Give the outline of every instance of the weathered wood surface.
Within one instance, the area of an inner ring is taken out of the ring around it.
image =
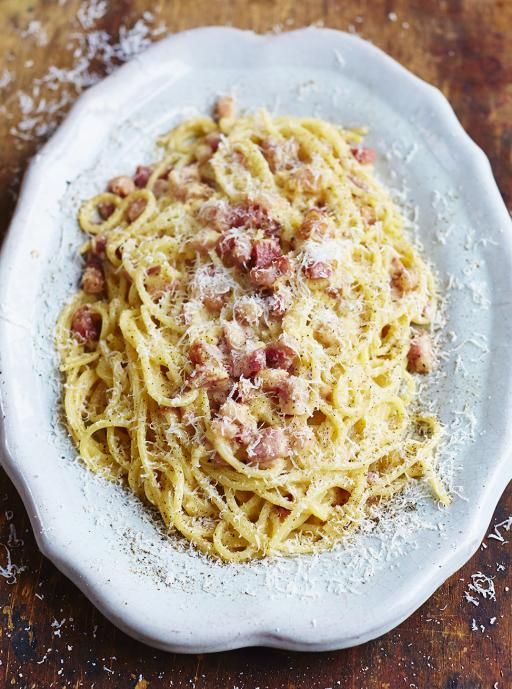
[[[490,538],[467,565],[450,579],[418,612],[387,636],[358,648],[335,653],[299,654],[254,648],[209,656],[175,656],[151,650],[125,636],[106,621],[74,586],[38,553],[22,503],[4,473],[0,473],[0,542],[8,548],[14,564],[21,568],[14,583],[0,575],[0,687],[55,687],[215,689],[321,689],[343,687],[354,689],[511,689],[512,683],[511,545]],[[102,5],[98,2],[73,0],[0,0],[0,233],[7,227],[22,173],[29,159],[49,132],[30,120],[42,95],[34,94],[34,79],[45,77],[51,65],[68,68],[78,62],[69,45],[76,47],[86,34],[89,38],[84,48],[95,54],[89,69],[94,74],[104,74],[108,53],[94,50],[91,33],[99,29],[110,33],[115,43],[121,27],[132,27],[146,9],[155,15],[144,20],[152,31],[162,22],[170,32],[205,24],[230,24],[262,32],[277,28],[295,28],[321,21],[325,26],[355,31],[377,44],[422,77],[440,87],[449,98],[464,126],[489,156],[506,203],[512,203],[511,147],[512,139],[512,3],[502,0],[301,0],[168,0],[110,0],[108,11],[90,25],[76,20],[79,7]],[[479,597],[477,607],[463,598],[473,575],[479,571],[495,578],[496,601]],[[509,488],[498,506],[492,524],[501,522],[512,513],[512,492]],[[46,103],[55,104],[64,91],[69,102],[77,95],[74,89],[64,85],[54,92],[49,88]],[[67,108],[65,104],[47,118],[53,127]],[[7,551],[0,545],[0,573],[6,574]],[[20,90],[36,98],[32,105],[18,95]],[[55,86],[56,76],[45,79]]]

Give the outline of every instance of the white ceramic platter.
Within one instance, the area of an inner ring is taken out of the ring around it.
[[[0,386],[3,417],[3,464],[23,497],[41,550],[118,626],[139,639],[163,649],[188,652],[215,651],[255,644],[306,650],[325,650],[350,646],[378,636],[401,622],[472,555],[484,534],[499,496],[512,476],[509,450],[512,370],[510,366],[512,271],[510,220],[494,182],[487,159],[463,131],[448,103],[437,90],[423,83],[369,43],[336,31],[311,29],[265,37],[226,28],[209,28],[183,33],[164,40],[80,97],[64,124],[30,165],[13,223],[3,249],[0,270]],[[217,95],[232,92],[243,109],[265,106],[273,112],[317,116],[347,125],[369,125],[369,143],[380,151],[377,173],[394,191],[438,272],[441,291],[448,296],[441,366],[423,397],[440,416],[449,432],[439,462],[457,494],[451,508],[440,511],[420,484],[390,507],[389,516],[377,524],[366,524],[362,532],[331,553],[233,567],[210,561],[160,532],[159,522],[121,489],[93,477],[82,466],[58,418],[59,383],[52,331],[60,307],[75,289],[80,268],[75,252],[82,241],[75,218],[79,202],[102,189],[112,175],[133,171],[136,164],[154,159],[153,139],[186,116],[209,111]]]

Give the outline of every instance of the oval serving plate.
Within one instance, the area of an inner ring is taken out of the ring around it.
[[[366,41],[331,30],[306,29],[277,36],[262,36],[227,28],[207,28],[175,35],[157,44],[80,97],[60,129],[30,165],[13,222],[3,248],[0,269],[0,343],[3,465],[24,499],[40,549],[120,628],[142,641],[170,651],[193,652],[218,651],[250,645],[264,645],[301,650],[327,650],[351,646],[379,636],[401,622],[472,555],[480,543],[500,495],[512,475],[509,451],[512,369],[508,364],[512,329],[510,313],[512,270],[510,219],[499,194],[486,157],[466,135],[444,97]],[[440,457],[441,470],[456,493],[451,508],[440,510],[419,482],[392,504],[379,522],[370,522],[333,552],[236,566],[214,562],[191,551],[183,541],[163,534],[158,521],[123,489],[96,478],[83,467],[59,420],[59,378],[52,333],[60,307],[74,290],[80,269],[76,253],[82,240],[75,217],[80,200],[100,191],[109,178],[156,156],[151,141],[185,117],[209,110],[219,94],[233,93],[243,110],[266,106],[271,112],[318,116],[347,126],[368,125],[368,143],[379,151],[377,174],[393,192],[439,275],[440,291],[447,296],[442,363],[422,397],[440,416],[448,432]]]

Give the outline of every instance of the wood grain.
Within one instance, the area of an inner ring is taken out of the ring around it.
[[[4,473],[0,473],[0,543],[8,546],[14,564],[22,568],[14,583],[0,576],[0,687],[67,687],[160,689],[167,686],[176,689],[384,689],[510,689],[512,683],[511,545],[488,538],[472,560],[433,595],[420,610],[389,635],[360,647],[335,653],[300,654],[264,649],[249,649],[209,656],[179,656],[153,651],[123,635],[102,618],[82,594],[39,554],[22,503]],[[7,69],[13,80],[0,89],[0,233],[7,228],[23,169],[50,131],[31,132],[26,141],[15,134],[24,118],[18,91],[33,93],[34,80],[45,76],[51,64],[67,69],[75,63],[69,47],[76,32],[107,31],[115,42],[121,26],[130,27],[149,9],[154,15],[153,29],[162,21],[171,32],[201,25],[230,24],[262,32],[277,28],[291,29],[317,22],[333,28],[355,31],[374,42],[424,79],[438,85],[449,98],[464,126],[490,157],[497,180],[507,203],[512,203],[511,147],[512,143],[512,3],[498,0],[301,0],[174,0],[111,0],[108,12],[87,30],[76,21],[80,0],[0,0],[0,85]],[[472,574],[480,571],[494,578],[496,601],[479,598],[478,608],[463,598]],[[509,488],[498,506],[492,523],[499,523],[512,513],[512,492]],[[48,38],[46,43],[37,32],[23,36],[32,21],[39,21]],[[91,64],[92,74],[104,75],[106,59],[100,55]],[[48,117],[52,126],[64,115],[67,105]],[[0,567],[6,568],[8,554],[0,545]],[[69,102],[77,95],[74,89],[69,89]]]

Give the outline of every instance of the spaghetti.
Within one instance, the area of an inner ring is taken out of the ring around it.
[[[90,238],[82,249],[85,259],[82,288],[60,315],[56,333],[64,380],[64,409],[68,428],[87,467],[112,479],[125,479],[133,493],[157,508],[168,528],[174,527],[200,550],[228,561],[244,561],[271,555],[318,552],[332,547],[368,513],[371,505],[389,498],[412,480],[425,477],[441,504],[449,500],[436,473],[435,450],[441,431],[436,417],[416,411],[414,374],[429,372],[433,357],[429,331],[436,300],[433,276],[405,234],[400,213],[372,173],[373,151],[362,146],[362,133],[317,120],[270,116],[265,112],[236,118],[230,100],[223,99],[216,118],[200,117],[182,123],[159,141],[165,155],[156,165],[138,167],[134,176],[111,179],[109,190],[82,204],[79,223]]]

